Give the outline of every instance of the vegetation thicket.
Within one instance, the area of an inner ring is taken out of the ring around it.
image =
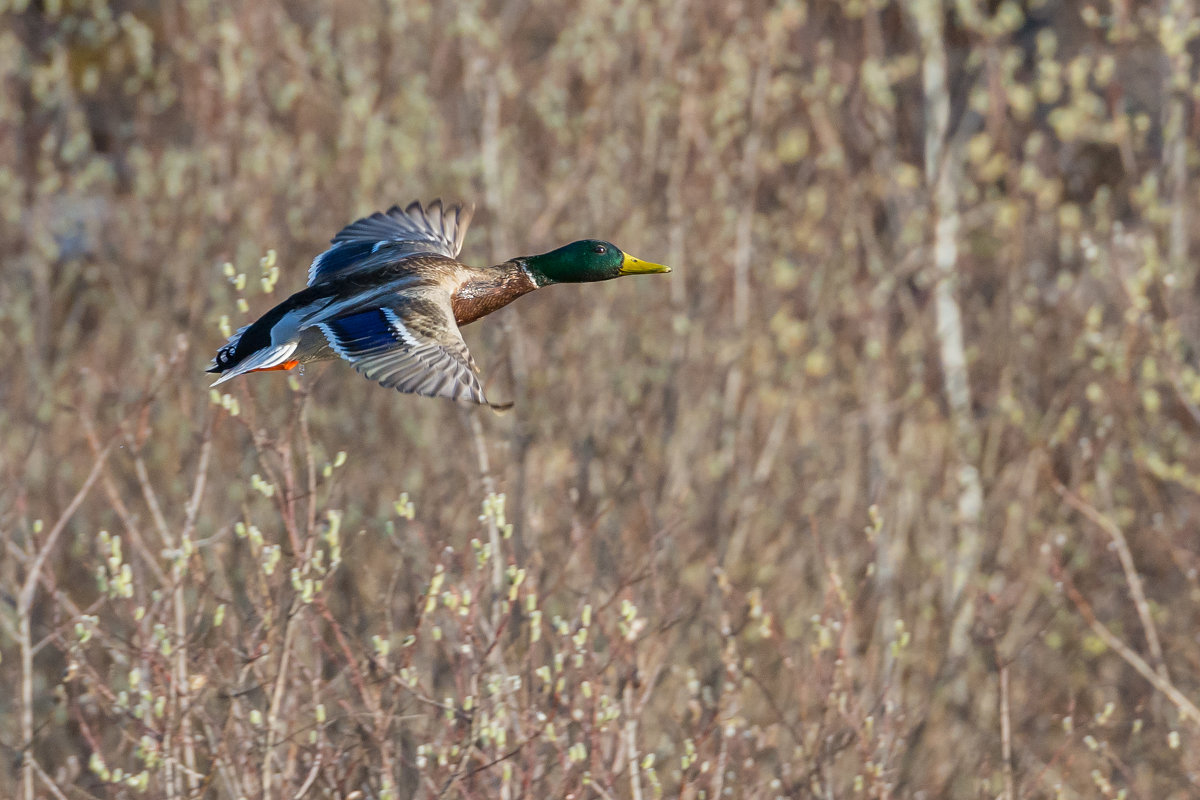
[[[9,0],[0,4],[0,333],[7,355],[0,400],[0,796],[19,798],[509,798],[1200,797],[1200,394],[1197,247],[1200,19],[1189,0],[930,0],[388,1]],[[202,369],[227,334],[302,286],[308,263],[343,224],[380,208],[438,197],[479,203],[463,260],[480,264],[596,236],[675,270],[659,280],[551,287],[464,330],[494,399],[516,401],[508,415],[384,391],[340,363],[238,379],[211,391]]]

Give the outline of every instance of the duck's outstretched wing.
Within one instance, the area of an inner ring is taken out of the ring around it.
[[[333,350],[365,377],[402,392],[495,406],[486,399],[472,358],[453,318],[449,302],[427,297],[392,299],[377,307],[318,323]]]
[[[436,253],[453,259],[458,256],[474,210],[473,205],[456,204],[445,206],[439,198],[424,208],[420,202],[413,202],[405,208],[394,206],[385,213],[378,212],[347,225],[331,240],[332,246],[314,259],[309,269],[308,284],[312,286],[334,277],[343,277],[358,270],[378,266],[378,259],[372,257],[384,251],[387,259],[392,260],[419,253]]]

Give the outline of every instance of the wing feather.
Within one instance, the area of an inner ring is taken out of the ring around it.
[[[456,204],[445,207],[439,198],[424,208],[420,202],[414,202],[404,208],[395,205],[386,212],[378,212],[347,225],[331,241],[332,246],[314,259],[310,267],[308,281],[310,286],[335,276],[341,276],[376,264],[375,256],[383,251],[389,260],[420,253],[434,253],[456,259],[460,251],[475,207]]]
[[[448,300],[424,297],[394,299],[387,305],[320,323],[318,327],[325,335],[332,350],[352,365],[360,374],[385,386],[402,392],[490,405],[482,389],[473,360],[453,319]]]

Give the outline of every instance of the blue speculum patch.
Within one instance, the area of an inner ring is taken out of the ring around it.
[[[348,352],[354,354],[361,354],[393,347],[400,339],[382,309],[374,309],[327,322],[326,327],[337,338],[337,344]]]

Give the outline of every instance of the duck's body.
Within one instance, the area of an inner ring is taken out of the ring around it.
[[[285,300],[256,321],[235,333],[210,364],[208,371],[221,374],[214,386],[238,375],[258,371],[285,370],[316,360],[344,358],[366,377],[403,392],[487,404],[474,363],[458,329],[501,308],[521,296],[551,283],[605,280],[627,274],[667,272],[668,268],[634,259],[608,243],[588,239],[542,255],[513,259],[491,267],[471,267],[457,260],[472,210],[435,201],[426,210],[418,203],[361,219],[343,229],[309,269],[309,286]]]

